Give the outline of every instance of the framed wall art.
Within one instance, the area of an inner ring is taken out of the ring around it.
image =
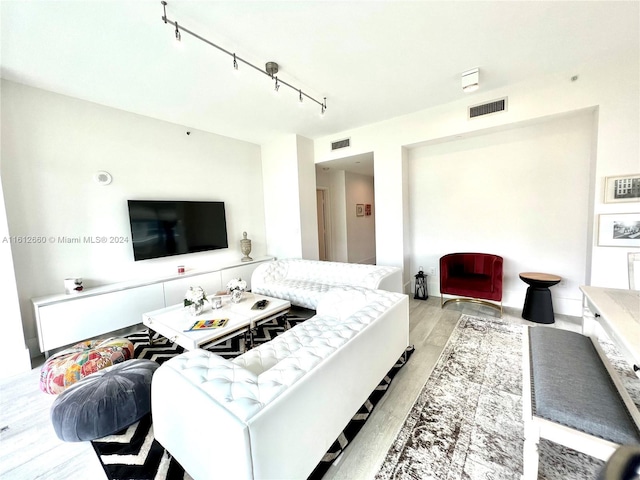
[[[364,216],[364,204],[356,204],[356,216]]]
[[[604,203],[630,202],[640,202],[640,174],[631,174],[629,175],[606,177],[605,180],[605,194]]]
[[[640,213],[632,213],[630,214],[603,214],[599,215],[598,239],[598,246],[604,246],[635,247],[640,247]]]

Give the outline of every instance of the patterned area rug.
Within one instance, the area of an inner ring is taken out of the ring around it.
[[[432,373],[407,417],[378,474],[375,479],[433,479],[442,480],[519,479],[522,472],[522,448],[523,444],[521,355],[523,326],[510,324],[498,319],[484,319],[463,315],[443,351]],[[604,462],[549,442],[541,440],[539,478],[547,480],[595,479]],[[607,355],[621,374],[634,400],[640,407],[640,383],[612,343],[601,342]]]
[[[92,442],[94,448],[109,480],[192,480],[183,469],[154,438],[151,414],[142,419],[124,431]],[[393,378],[406,362],[401,357],[363,405],[328,451],[309,479],[320,479],[346,446],[355,437],[366,421],[375,406],[385,394]],[[153,345],[149,345],[148,336],[146,331],[127,336],[135,345],[135,357],[153,360],[161,364],[184,351],[182,347],[176,345],[158,334],[155,335]],[[244,352],[245,346],[244,336],[240,335],[225,342],[205,348],[226,358],[233,358]],[[263,325],[257,329],[254,335],[254,343],[258,345],[268,341],[284,331],[284,323],[275,321]],[[286,320],[292,327],[315,314],[314,310],[292,309]],[[407,359],[413,354],[413,349],[409,349]]]

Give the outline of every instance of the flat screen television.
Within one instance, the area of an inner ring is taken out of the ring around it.
[[[224,202],[192,201],[172,201],[128,200],[128,209],[131,229],[134,257],[136,261],[154,258],[228,248],[225,208]]]

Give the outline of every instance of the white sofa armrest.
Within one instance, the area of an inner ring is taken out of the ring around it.
[[[375,288],[381,290],[385,290],[391,292],[403,293],[403,275],[402,269],[395,267],[389,267],[388,266],[389,270],[381,274],[379,279]]]
[[[216,476],[220,478],[253,478],[253,467],[250,444],[250,430],[245,421],[229,408],[222,395],[216,394],[199,387],[197,377],[200,373],[209,375],[207,365],[217,363],[220,367],[217,385],[230,393],[230,378],[234,378],[234,373],[244,374],[243,369],[216,355],[202,350],[194,350],[166,362],[154,374],[151,388],[152,392],[152,410],[154,418],[154,437],[180,462],[189,465],[188,473],[194,478],[209,478],[211,474],[211,465],[215,465]],[[203,462],[192,462],[188,460],[201,456],[207,460]],[[184,369],[188,364],[197,368]],[[246,375],[247,382],[251,376]]]
[[[265,285],[272,282],[282,280],[287,274],[287,263],[276,260],[270,262],[262,263],[255,268],[252,274],[251,281],[252,290],[259,289]]]

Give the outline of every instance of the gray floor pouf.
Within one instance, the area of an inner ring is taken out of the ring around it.
[[[116,433],[134,423],[150,411],[151,407],[150,393],[152,376],[159,364],[149,360],[136,359],[117,364],[87,376],[60,394],[51,407],[51,419],[57,436],[63,441],[89,441]]]

